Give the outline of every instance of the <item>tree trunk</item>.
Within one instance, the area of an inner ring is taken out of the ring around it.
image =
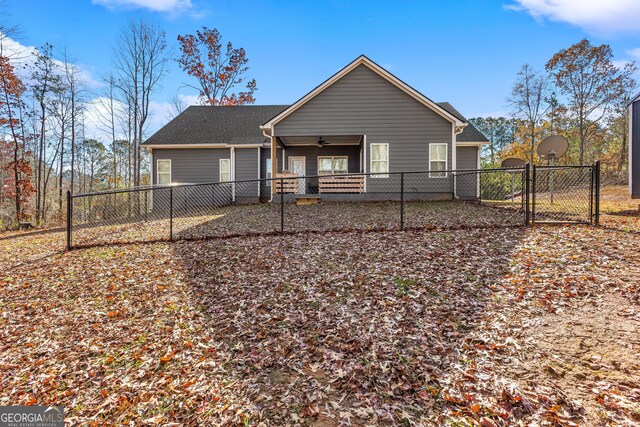
[[[580,113],[579,124],[579,133],[580,137],[579,146],[579,164],[582,165],[584,164],[584,156],[585,138],[584,119],[582,116],[582,108],[580,108],[579,113]]]
[[[75,106],[75,98],[74,87],[72,84],[71,89],[71,148],[70,183],[70,187],[71,193],[74,193],[75,165],[75,119],[76,115]]]
[[[60,157],[59,188],[58,201],[59,209],[59,214],[62,219],[63,213],[63,172],[64,150],[64,140],[65,128],[63,123],[61,131],[61,139],[60,143],[61,149],[60,153]]]
[[[492,125],[491,129],[491,133],[490,150],[491,163],[491,167],[493,167],[495,163],[495,151],[494,153],[495,135],[494,128]]]
[[[628,123],[626,119],[623,124],[623,133],[622,137],[620,154],[618,168],[618,172],[621,172],[623,168],[625,161],[627,149],[626,147],[627,145],[627,136]]]
[[[37,188],[36,213],[36,223],[39,224],[41,223],[41,212],[43,209],[43,201],[44,199],[42,193],[42,169],[44,152],[45,142],[44,144],[45,136],[45,106],[43,102],[40,102],[41,112],[40,137],[38,151],[37,174],[36,172]]]
[[[531,132],[530,136],[531,140],[530,145],[531,143],[530,158],[530,164],[533,165],[534,163],[535,142],[535,124],[532,124],[531,128]]]
[[[17,139],[14,133],[14,176],[15,192],[15,196],[16,222],[19,223],[21,219],[21,196],[20,187],[19,183],[20,175],[18,168],[18,162],[19,144]]]

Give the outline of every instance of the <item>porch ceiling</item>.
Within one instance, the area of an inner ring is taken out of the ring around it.
[[[329,145],[358,145],[362,139],[362,135],[342,135],[338,136],[324,135],[319,135],[317,136],[292,136],[278,137],[287,146],[302,146],[317,145],[317,142],[320,137]]]

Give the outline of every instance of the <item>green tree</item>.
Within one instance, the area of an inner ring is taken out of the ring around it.
[[[556,85],[567,99],[567,106],[577,125],[579,148],[579,163],[584,165],[587,144],[591,137],[598,131],[600,122],[608,114],[616,100],[623,97],[628,88],[636,86],[631,74],[638,70],[634,62],[627,64],[621,68],[616,66],[613,62],[613,55],[611,47],[605,44],[598,46],[593,46],[586,38],[566,49],[562,49],[547,62],[546,69],[551,75]]]

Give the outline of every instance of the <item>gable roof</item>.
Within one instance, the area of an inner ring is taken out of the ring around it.
[[[448,102],[437,102],[440,106],[463,121],[468,123],[460,134],[456,135],[456,142],[489,142],[489,140],[470,122],[457,110]]]
[[[252,145],[264,143],[266,139],[259,128],[262,123],[287,108],[289,105],[250,105],[248,106],[190,106],[145,141],[142,145],[147,147],[173,145],[179,146],[184,145]]]
[[[145,141],[141,146],[148,147],[158,146],[229,145],[258,145],[269,142],[259,128],[263,122],[287,109],[290,105],[250,105],[248,106],[190,106]],[[470,122],[457,137],[457,142],[489,142]],[[465,123],[467,119],[448,102],[437,102],[439,106]]]
[[[290,106],[267,121],[261,127],[261,129],[271,131],[274,125],[281,121],[344,76],[360,65],[364,65],[412,97],[444,118],[458,126],[463,126],[467,123],[410,86],[392,74],[364,55],[362,55],[340,70]]]

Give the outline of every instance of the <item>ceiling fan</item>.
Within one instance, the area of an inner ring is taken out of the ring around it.
[[[323,147],[325,145],[329,145],[330,143],[326,141],[321,137],[320,136],[317,142],[318,147]]]

